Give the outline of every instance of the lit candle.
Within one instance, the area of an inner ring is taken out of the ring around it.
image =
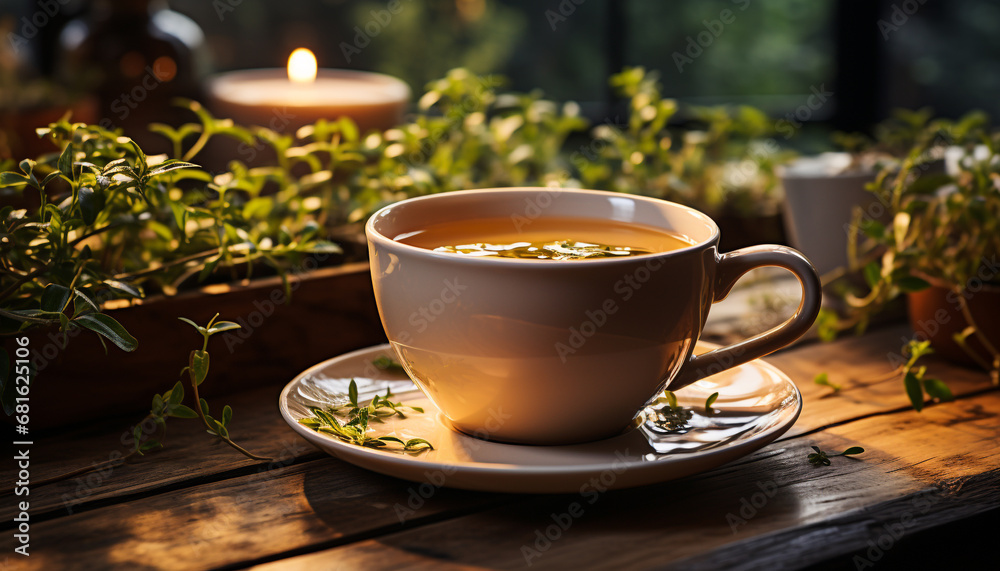
[[[308,49],[298,48],[290,54],[287,69],[257,69],[237,71],[221,74],[211,80],[208,87],[209,105],[215,115],[221,118],[232,118],[237,124],[263,126],[279,132],[292,133],[301,126],[314,123],[320,119],[334,120],[345,115],[355,121],[362,132],[371,129],[383,130],[401,124],[410,96],[410,88],[399,79],[386,75],[348,70],[318,69],[314,55]]]

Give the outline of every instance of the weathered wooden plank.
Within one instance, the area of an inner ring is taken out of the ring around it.
[[[117,472],[89,496],[91,510],[33,525],[35,563],[89,565],[96,568],[112,563],[141,567],[144,557],[152,557],[156,566],[191,567],[207,566],[230,565],[285,559],[290,565],[309,564],[317,556],[326,568],[331,557],[372,567],[425,564],[437,568],[451,557],[456,563],[523,566],[520,545],[531,545],[533,530],[543,530],[577,498],[562,496],[525,498],[439,490],[401,526],[393,506],[411,501],[414,484],[372,474],[330,458],[255,473],[255,465],[224,446],[211,446],[199,429],[172,431],[167,452]],[[817,369],[826,366],[837,383],[890,368],[872,360],[898,342],[898,333],[890,331],[835,343],[798,348],[772,358],[798,381],[807,402],[798,434],[869,414],[880,415],[776,444],[736,464],[682,482],[601,495],[549,550],[532,559],[533,564],[589,564],[607,552],[618,552],[618,540],[654,559],[615,560],[615,564],[648,565],[684,557],[698,557],[712,548],[822,523],[826,513],[848,514],[900,495],[921,492],[936,478],[978,474],[994,467],[1000,457],[996,448],[996,392],[930,408],[921,415],[905,411],[906,399],[895,379],[844,390],[843,396],[819,398],[828,391],[810,382]],[[234,431],[248,445],[279,455],[281,438],[297,439],[276,412],[277,386],[234,396]],[[94,449],[107,454],[105,429],[36,446],[51,456],[40,464],[35,478],[94,457]],[[804,460],[814,439],[833,449],[855,440],[871,450],[862,463],[838,458],[834,467],[813,469]],[[725,515],[738,515],[743,497],[750,501],[770,481],[779,489],[759,513],[731,531]],[[958,395],[988,387],[982,375],[938,364]],[[393,531],[478,510],[498,503],[506,507],[398,534]],[[33,497],[50,509],[60,510],[58,487]],[[975,459],[967,473],[940,463],[965,456]],[[906,459],[895,448],[934,452],[933,456]],[[678,539],[669,545],[648,544],[661,534]],[[482,554],[471,556],[459,549],[462,538]],[[687,513],[684,524],[659,521]],[[967,447],[977,439],[986,439],[986,448]],[[451,534],[460,540],[441,541],[437,534]],[[869,428],[856,432],[842,432],[856,425]],[[185,464],[201,453],[205,462]],[[340,550],[326,548],[355,541]],[[905,437],[894,441],[893,429]],[[254,473],[232,473],[246,467]],[[317,555],[293,556],[319,550]],[[776,517],[766,515],[775,506]]]
[[[810,435],[777,442],[745,460],[700,476],[662,485],[590,496],[548,496],[285,560],[260,568],[302,569],[329,568],[440,567],[453,564],[506,568],[531,567],[560,569],[591,566],[637,568],[659,567],[701,556],[707,569],[720,562],[753,561],[766,549],[775,549],[774,533],[787,539],[780,546],[784,568],[803,566],[833,554],[852,552],[884,533],[878,522],[899,522],[905,533],[1000,506],[997,477],[1000,472],[1000,394],[993,392],[917,413],[910,411],[859,420]],[[812,444],[827,450],[841,450],[858,443],[868,450],[862,459],[834,458],[832,467],[814,467],[805,460]],[[728,545],[731,550],[719,561],[709,554]],[[937,502],[919,503],[918,498],[937,495]],[[850,523],[851,533],[842,533],[838,525]],[[908,508],[914,519],[901,522]],[[816,542],[824,541],[825,549],[815,550]],[[874,524],[865,528],[866,516]]]
[[[856,418],[909,408],[910,404],[903,387],[901,375],[888,375],[902,361],[901,348],[912,333],[908,326],[893,326],[874,331],[862,336],[849,336],[831,343],[815,343],[771,355],[766,360],[780,368],[795,382],[803,395],[804,403],[803,414],[786,436],[792,436]],[[945,380],[956,396],[967,395],[991,388],[988,377],[983,371],[961,367],[936,359],[933,356],[920,363],[928,365],[928,375]],[[836,394],[829,388],[814,384],[813,380],[820,372],[826,372],[831,382],[841,385],[843,389]]]
[[[419,505],[420,515],[400,522],[395,505],[407,505],[414,485],[366,471],[327,457],[320,460],[209,483],[107,506],[31,525],[31,557],[12,559],[13,569],[204,569],[237,564],[242,561],[277,557],[360,538],[375,536],[454,514],[458,515],[504,502],[506,497],[442,489]]]
[[[790,434],[806,432],[861,416],[905,408],[907,401],[897,378],[885,378],[884,374],[890,367],[884,355],[898,345],[907,328],[899,327],[875,332],[862,338],[847,338],[831,344],[810,345],[775,355],[769,359],[791,375],[804,395],[806,410]],[[166,450],[142,459],[134,460],[125,466],[33,490],[35,513],[57,518],[59,509],[81,509],[82,502],[106,502],[113,498],[149,493],[162,486],[178,486],[188,479],[204,480],[236,469],[252,470],[266,468],[266,463],[253,463],[225,446],[211,441],[194,422],[172,420]],[[236,410],[233,431],[239,441],[287,465],[303,457],[315,459],[319,454],[285,426],[275,404],[279,388],[274,385],[212,400],[219,403],[230,402]],[[137,419],[122,419],[114,422],[86,425],[58,438],[48,438],[36,444],[32,466],[33,477],[38,480],[107,458],[114,453],[125,453],[129,448],[120,443]],[[956,395],[982,390],[987,379],[980,372],[937,364],[936,368],[949,380]],[[832,380],[846,386],[839,395],[831,395],[830,390],[813,384],[810,380],[817,370],[828,370]],[[11,505],[0,506],[0,519],[13,513]],[[6,465],[2,477],[14,477]],[[865,381],[881,375],[879,382]]]
[[[943,481],[938,486],[903,497],[891,499],[865,509],[855,510],[828,520],[761,536],[750,542],[725,545],[699,556],[671,563],[667,568],[693,571],[722,569],[733,570],[767,570],[838,561],[838,568],[868,569],[885,563],[888,556],[909,560],[919,568],[930,568],[928,554],[952,569],[975,568],[984,564],[983,549],[970,542],[967,536],[954,543],[933,542],[948,551],[944,557],[939,548],[929,551],[919,544],[902,547],[915,534],[953,522],[960,522],[985,513],[989,506],[1000,506],[1000,471],[994,470],[983,474]],[[796,545],[797,559],[789,561],[788,545]],[[915,550],[908,556],[892,552],[897,549]],[[987,532],[982,539],[992,541]],[[830,541],[831,534],[835,534],[836,540]]]
[[[59,517],[85,508],[88,503],[100,502],[152,492],[158,488],[176,486],[190,480],[203,481],[235,470],[249,473],[325,456],[289,429],[278,412],[277,399],[281,389],[277,386],[258,388],[228,397],[214,398],[209,401],[217,408],[230,403],[235,411],[230,429],[234,440],[255,453],[274,458],[274,463],[252,461],[206,433],[199,419],[169,419],[164,449],[141,457],[133,457],[127,463],[60,482],[30,489],[32,515],[41,518]],[[139,415],[130,419],[125,418],[61,432],[36,442],[31,448],[31,477],[36,482],[82,467],[120,457],[131,450],[132,428],[143,418]],[[14,501],[0,503],[0,522],[9,522],[15,511]],[[11,482],[14,477],[14,463],[4,463],[1,479]],[[153,425],[148,425],[152,435]]]

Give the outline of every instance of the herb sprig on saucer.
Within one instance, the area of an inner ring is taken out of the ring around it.
[[[433,445],[427,440],[420,438],[405,440],[392,436],[373,437],[368,434],[370,422],[383,422],[383,418],[395,416],[405,418],[404,409],[420,413],[425,411],[420,407],[404,405],[400,402],[390,400],[391,390],[387,388],[385,396],[375,396],[369,404],[361,407],[358,402],[358,391],[356,382],[352,378],[348,392],[349,404],[340,406],[331,406],[324,410],[319,407],[309,407],[314,416],[300,419],[299,423],[318,432],[333,435],[350,444],[375,448],[387,447],[391,442],[401,445],[404,452],[421,452],[434,449]],[[344,421],[338,420],[338,416],[345,417]]]

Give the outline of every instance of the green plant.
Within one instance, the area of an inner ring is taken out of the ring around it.
[[[1000,281],[988,268],[1000,250],[1000,133],[996,133],[982,112],[972,112],[956,121],[931,118],[929,109],[917,112],[898,112],[882,132],[886,148],[910,146],[896,161],[885,163],[867,189],[877,196],[890,222],[885,224],[871,213],[856,207],[848,235],[849,271],[861,271],[868,288],[862,291],[846,291],[847,313],[842,317],[824,308],[817,321],[821,339],[830,340],[845,329],[853,328],[860,333],[866,329],[870,319],[902,294],[915,293],[935,285],[950,290],[948,300],[954,300],[965,324],[953,340],[979,365],[989,373],[994,384],[1000,384],[1000,351],[982,331],[968,305],[966,287],[975,280],[996,284]],[[929,342],[912,340],[902,350],[907,357],[891,374],[902,376],[908,397],[916,410],[923,409],[924,395],[938,401],[952,400],[951,392],[941,380],[925,378],[926,367],[915,365],[920,358],[932,352]],[[957,171],[948,175],[938,167],[947,147],[958,151]],[[978,352],[967,341],[975,336],[986,354]]]
[[[777,207],[775,166],[789,156],[769,137],[774,131],[774,123],[760,110],[747,106],[681,107],[675,100],[663,98],[657,75],[640,68],[629,68],[611,77],[610,82],[617,94],[628,99],[627,125],[622,129],[611,123],[596,126],[593,135],[602,145],[592,145],[593,150],[581,153],[574,162],[586,187],[648,195],[689,205],[713,215],[726,213],[753,214],[771,214]],[[681,129],[670,124],[682,118],[689,128]]]
[[[19,202],[20,209],[9,203],[0,209],[0,336],[8,336],[33,327],[88,328],[127,352],[135,349],[138,342],[102,309],[109,301],[142,299],[149,291],[171,294],[190,279],[203,280],[214,272],[227,270],[233,279],[242,265],[248,278],[257,263],[267,264],[280,273],[305,256],[339,251],[338,247],[322,238],[316,216],[322,204],[310,204],[307,198],[263,194],[264,183],[274,174],[256,174],[234,165],[234,172],[215,176],[185,160],[164,155],[147,156],[133,140],[97,126],[71,122],[67,118],[37,131],[60,150],[36,160],[21,160],[16,171],[0,172],[0,191],[9,202]],[[220,134],[248,139],[249,134],[227,122],[214,119],[195,102],[186,103],[203,121],[169,133],[176,138],[175,150],[186,158],[210,136]],[[4,407],[9,412],[13,389],[2,370]],[[191,134],[199,134],[193,146],[184,151],[182,143]]]
[[[177,102],[191,112],[192,122],[176,127],[154,123],[149,129],[167,139],[171,152],[151,157],[121,132],[70,121],[68,117],[37,131],[59,150],[33,160],[1,164],[0,195],[8,203],[0,212],[0,338],[38,327],[91,329],[126,352],[138,344],[104,309],[155,294],[169,295],[213,280],[236,281],[268,272],[283,277],[289,295],[287,275],[308,258],[325,259],[342,251],[335,241],[383,205],[404,198],[451,190],[514,185],[578,185],[651,195],[682,202],[713,212],[768,202],[773,185],[773,154],[753,150],[772,126],[766,116],[751,108],[691,108],[685,112],[701,131],[668,130],[677,103],[662,98],[656,80],[637,67],[612,77],[612,82],[630,102],[629,123],[625,131],[603,124],[594,133],[605,149],[592,158],[567,150],[568,137],[589,127],[574,103],[559,105],[543,99],[541,93],[497,93],[504,80],[457,69],[429,85],[411,121],[384,132],[360,133],[351,119],[323,120],[286,135],[263,127],[244,127],[214,116],[196,101]],[[218,137],[238,140],[242,153],[224,172],[213,174],[195,164],[208,144]],[[5,370],[0,373],[5,409],[14,395]]]
[[[907,156],[915,146],[922,143],[929,133],[934,135],[943,134],[942,129],[946,127],[947,122],[935,119],[932,108],[927,107],[917,110],[895,109],[891,112],[890,117],[876,125],[871,136],[861,133],[835,132],[831,137],[834,144],[855,156],[855,165],[861,162],[860,155],[869,155],[869,165],[873,166],[878,159],[894,161]]]
[[[853,219],[848,252],[851,266],[861,270],[868,285],[867,293],[846,295],[851,313],[844,319],[834,319],[827,315],[822,317],[822,326],[828,330],[854,326],[862,332],[872,316],[901,294],[916,292],[937,284],[950,290],[966,322],[965,329],[954,339],[978,364],[991,373],[994,383],[998,382],[1000,352],[982,332],[969,309],[965,293],[966,285],[986,274],[986,282],[998,283],[997,276],[984,272],[986,262],[994,260],[1000,251],[1000,153],[1000,134],[993,132],[983,113],[973,113],[955,122],[932,120],[915,138],[915,144],[897,166],[881,170],[868,188],[879,197],[889,214],[890,224],[885,225],[858,209]],[[931,172],[928,166],[946,145],[957,147],[963,152],[955,175]],[[978,354],[965,342],[974,335],[988,354]]]
[[[161,449],[166,435],[167,421],[171,418],[185,419],[200,418],[206,426],[208,433],[222,441],[250,459],[269,462],[271,458],[257,455],[236,444],[230,437],[228,426],[233,416],[233,410],[228,404],[223,407],[221,419],[217,420],[209,415],[209,403],[199,396],[199,388],[209,375],[210,356],[207,350],[210,337],[218,333],[241,328],[238,324],[226,321],[217,321],[217,313],[204,328],[185,318],[179,318],[194,327],[202,337],[202,347],[191,351],[188,365],[180,373],[188,373],[195,409],[184,404],[185,396],[184,384],[178,380],[171,389],[153,396],[150,411],[144,419],[136,424],[132,432],[132,450],[119,457],[36,482],[35,485],[42,485],[64,480],[82,474],[121,464],[130,458]],[[157,432],[148,439],[143,428],[147,421],[154,421]]]

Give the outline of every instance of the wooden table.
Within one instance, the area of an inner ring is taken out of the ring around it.
[[[890,369],[888,354],[898,350],[908,329],[895,327],[829,344],[806,344],[769,358],[797,382],[806,400],[802,417],[783,438],[743,459],[701,475],[647,487],[604,493],[551,542],[537,539],[578,497],[505,495],[437,489],[428,500],[413,501],[414,513],[401,524],[393,506],[408,504],[418,485],[371,473],[320,453],[294,434],[278,414],[276,400],[284,381],[227,399],[236,411],[230,428],[234,438],[247,447],[279,458],[273,463],[251,461],[207,437],[193,422],[172,421],[164,450],[106,471],[30,490],[30,559],[13,554],[15,496],[5,494],[2,506],[6,569],[221,569],[255,567],[271,569],[526,567],[525,546],[534,550],[531,568],[763,568],[893,568],[904,563],[962,568],[989,554],[994,566],[1000,494],[1000,394],[982,373],[933,361],[930,371],[948,382],[956,396],[955,402],[930,406],[920,414],[910,409],[898,378],[877,380]],[[111,419],[36,440],[31,450],[31,476],[37,480],[129,450],[120,441],[129,419]],[[868,450],[858,459],[834,458],[831,467],[814,467],[805,460],[813,445],[834,452],[859,444]],[[821,370],[845,388],[838,396],[810,381]],[[9,458],[2,467],[5,486],[15,477]]]

